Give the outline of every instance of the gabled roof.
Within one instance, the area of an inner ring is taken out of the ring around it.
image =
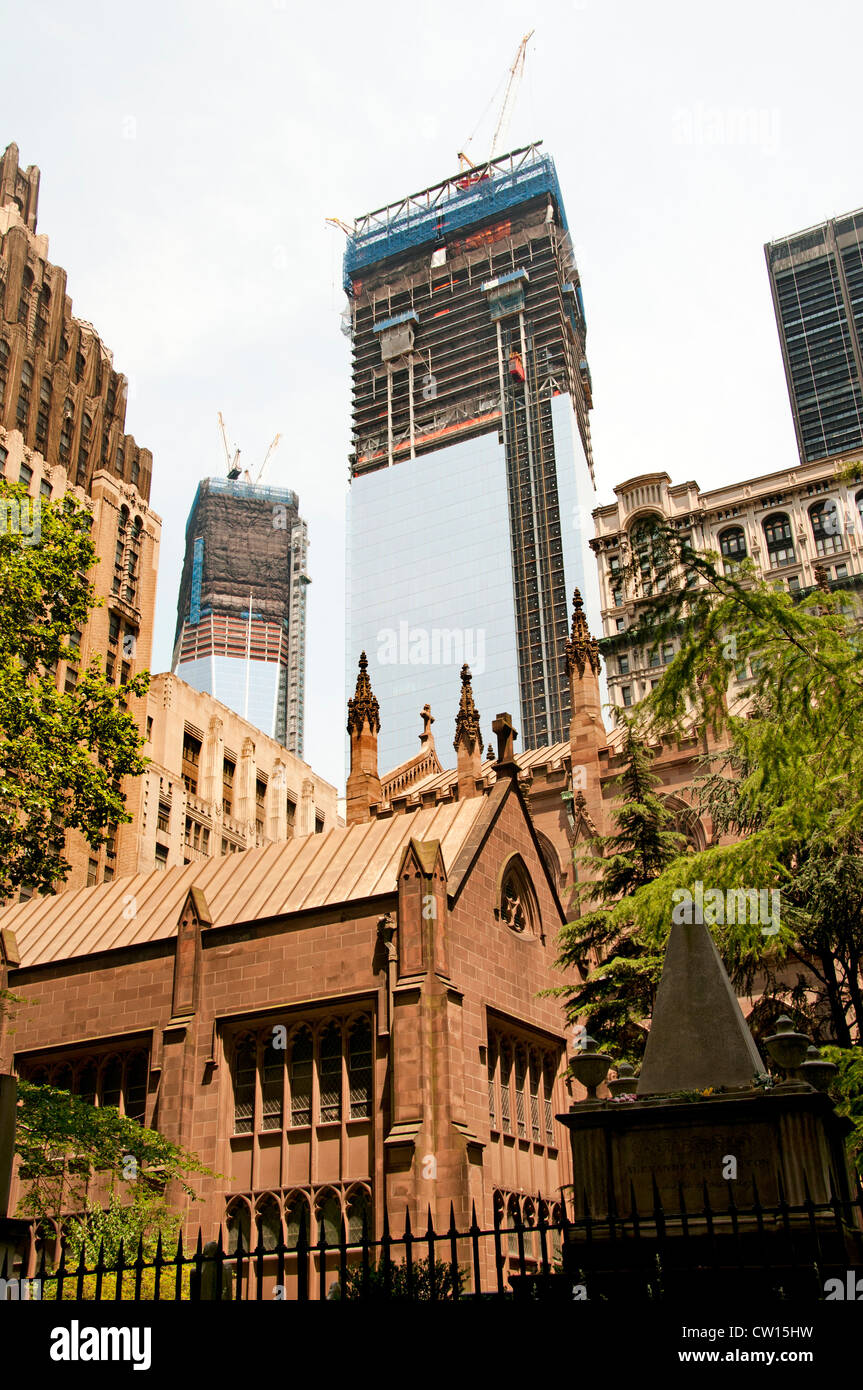
[[[476,825],[487,811],[487,797],[481,796],[348,827],[339,827],[279,844],[194,862],[189,865],[117,879],[107,884],[32,899],[1,911],[0,924],[15,931],[22,968],[170,939],[176,934],[178,920],[191,886],[203,891],[215,928],[268,919],[396,893],[400,860],[408,840],[439,840],[449,874]]]

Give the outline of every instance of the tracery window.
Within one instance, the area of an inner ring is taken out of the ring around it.
[[[32,1083],[69,1091],[97,1107],[117,1107],[124,1116],[143,1124],[145,1119],[149,1058],[146,1049],[136,1047],[77,1056],[70,1060],[39,1060],[25,1059],[19,1062],[20,1073]]]
[[[795,563],[796,559],[790,519],[786,513],[775,513],[764,519],[763,528],[771,568],[783,567]]]
[[[235,1134],[302,1128],[311,1125],[370,1119],[373,1112],[373,1032],[369,1015],[357,1014],[344,1018],[330,1019],[314,1027],[304,1022],[298,1026],[278,1025],[253,1033],[243,1032],[234,1040],[232,1068]]]

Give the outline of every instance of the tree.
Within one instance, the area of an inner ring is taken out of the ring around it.
[[[344,1289],[340,1290],[339,1297],[348,1300],[367,1299],[401,1301],[430,1301],[433,1293],[437,1300],[452,1300],[454,1283],[452,1264],[436,1259],[432,1267],[428,1259],[414,1259],[412,1266],[412,1293],[409,1289],[407,1265],[400,1261],[392,1260],[371,1265],[366,1276],[361,1265],[348,1266]],[[457,1266],[458,1294],[463,1293],[465,1282],[465,1271]]]
[[[567,995],[566,1011],[570,1023],[584,1018],[592,1035],[599,1043],[613,1043],[618,1054],[638,1056],[644,1046],[639,1020],[650,1016],[663,960],[660,953],[643,949],[634,933],[634,921],[609,909],[655,878],[685,849],[685,838],[672,828],[674,816],[654,790],[660,779],[651,771],[652,754],[637,734],[632,720],[624,716],[623,769],[616,781],[624,800],[613,813],[617,828],[612,834],[592,837],[579,861],[590,876],[575,885],[575,897],[579,905],[590,904],[589,909],[561,932],[560,968],[577,967],[584,979],[573,992],[566,988],[548,992]]]
[[[860,969],[863,958],[863,677],[859,610],[851,592],[820,589],[798,600],[755,578],[750,565],[720,571],[717,556],[696,553],[678,531],[657,526],[635,549],[627,578],[643,596],[649,583],[653,599],[631,640],[650,646],[676,636],[680,649],[657,686],[631,716],[640,735],[651,740],[676,738],[695,724],[725,738],[724,747],[706,759],[699,794],[717,829],[741,836],[736,842],[676,857],[647,883],[621,887],[622,897],[607,909],[605,930],[630,930],[636,964],[610,961],[603,966],[604,986],[617,1011],[618,1037],[640,1017],[641,997],[629,987],[633,970],[649,971],[664,951],[679,890],[779,890],[781,897],[780,921],[765,933],[759,920],[707,919],[735,986],[746,993],[757,975],[761,992],[776,1002],[789,1001],[820,1037],[847,1044],[861,1037]],[[749,678],[747,704],[729,707],[728,686],[736,674]]]
[[[154,1131],[121,1114],[116,1107],[97,1107],[80,1097],[47,1085],[36,1085],[22,1079],[18,1083],[19,1098],[14,1150],[19,1160],[19,1177],[24,1189],[19,1204],[19,1215],[33,1217],[39,1222],[63,1223],[65,1213],[94,1211],[94,1204],[88,1200],[92,1183],[101,1176],[105,1201],[95,1205],[101,1210],[122,1193],[124,1207],[135,1209],[127,1231],[135,1227],[141,1233],[151,1228],[154,1233],[176,1220],[166,1204],[169,1186],[176,1183],[184,1195],[195,1200],[196,1194],[189,1177],[194,1174],[216,1176],[197,1157]]]
[[[105,842],[109,826],[130,820],[120,788],[122,776],[140,774],[146,765],[138,753],[144,742],[133,715],[125,709],[129,697],[145,694],[150,677],[143,673],[118,686],[111,685],[95,656],[72,690],[58,691],[55,678],[58,662],[81,660],[75,636],[83,629],[91,610],[101,602],[87,576],[96,562],[89,511],[70,494],[55,502],[40,499],[39,524],[32,537],[22,537],[8,526],[0,530],[0,902],[24,885],[46,894],[71,870],[63,852],[65,831],[80,830],[93,849]],[[22,505],[25,489],[0,485],[0,506]]]

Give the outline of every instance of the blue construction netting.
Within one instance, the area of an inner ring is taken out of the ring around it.
[[[202,574],[204,543],[203,537],[197,537],[194,542],[189,619],[190,625],[198,625],[201,615],[200,606],[202,583]]]
[[[487,179],[471,183],[466,178],[450,180],[452,190],[425,209],[409,200],[406,211],[348,239],[344,260],[344,290],[351,295],[356,273],[382,260],[426,243],[439,243],[453,233],[489,219],[519,204],[544,194],[552,195],[563,228],[568,229],[562,197],[553,161],[549,155],[542,155],[512,171],[493,171]],[[464,188],[458,187],[461,182],[469,184]]]

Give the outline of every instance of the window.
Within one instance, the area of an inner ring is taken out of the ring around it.
[[[318,834],[323,833],[325,826],[324,817],[317,812],[315,814],[315,833]]]
[[[663,646],[662,659],[664,664],[669,664],[673,661],[675,654],[673,643],[665,643]]]
[[[94,886],[98,881],[98,859],[90,858],[88,862],[88,867],[87,886]]]
[[[168,855],[168,851],[167,847],[157,843],[155,850],[155,869],[162,870],[167,868]]]
[[[621,632],[625,630],[626,624],[625,619],[619,617],[616,621],[616,631]]]
[[[848,574],[848,568],[846,563],[842,562],[835,565],[835,578],[838,580],[847,578]]]
[[[34,280],[33,272],[28,268],[23,272],[20,297],[19,302],[17,319],[19,323],[27,325],[29,317],[30,301],[30,295]]]
[[[319,1070],[320,1082],[320,1118],[322,1122],[339,1120],[341,1116],[341,1086],[342,1052],[341,1029],[334,1023],[329,1025],[321,1041]]]
[[[197,794],[197,778],[202,744],[201,740],[186,730],[184,733],[182,753],[182,773],[184,784],[187,790],[193,794]]]
[[[789,593],[796,593],[800,591],[801,587],[800,577],[797,574],[789,577],[787,582]]]
[[[833,498],[813,504],[808,510],[817,554],[822,556],[845,549],[843,534],[842,518],[837,504]]]
[[[291,1055],[290,1076],[291,1106],[291,1127],[311,1125],[311,1115],[313,1056],[313,1045],[312,1034],[308,1028],[302,1028],[295,1036]]]
[[[86,412],[83,416],[77,464],[78,480],[80,484],[85,480],[89,456],[92,426],[92,419]]]
[[[370,1118],[372,1101],[373,1059],[371,1027],[368,1018],[361,1018],[354,1023],[349,1036],[348,1065],[348,1078],[350,1109],[350,1118]]]
[[[658,648],[652,648],[649,653],[649,666],[652,668],[657,668],[662,664]]]
[[[9,343],[4,339],[0,337],[0,406],[3,405],[5,398],[8,373],[8,367],[10,352]]]
[[[71,398],[66,398],[63,410],[63,418],[60,432],[58,450],[60,461],[64,466],[68,465],[71,452],[72,435],[74,423],[74,404]]]
[[[262,1130],[280,1129],[282,1124],[282,1099],[284,1064],[284,1051],[275,1047],[272,1039],[264,1052],[262,1064]]]
[[[790,520],[786,513],[775,513],[764,520],[763,527],[769,559],[770,568],[778,568],[796,563]]]
[[[36,445],[43,454],[47,444],[48,432],[48,426],[51,398],[51,382],[49,377],[43,376],[41,381],[39,403],[36,426],[35,439]]]
[[[159,830],[165,833],[170,833],[170,819],[171,809],[170,804],[160,801],[158,807],[158,819],[157,824]]]
[[[618,664],[619,674],[624,675],[628,674],[630,669],[628,654],[622,653],[618,658]]]
[[[863,524],[863,490],[862,490],[856,494],[855,500],[861,524]]]
[[[76,353],[74,372],[74,377],[76,382],[80,382],[83,377],[85,369],[85,357],[79,349]]]
[[[37,344],[44,344],[47,338],[48,322],[50,311],[50,289],[43,284],[37,301],[35,330],[35,340]]]
[[[720,552],[724,561],[724,569],[726,574],[732,573],[747,556],[745,534],[742,528],[738,526],[728,528],[720,533],[719,538]]]
[[[115,1107],[129,1119],[144,1124],[149,1066],[149,1054],[138,1046],[121,1051],[104,1052],[53,1063],[41,1063],[32,1069],[26,1061],[21,1063],[22,1074],[35,1084],[46,1084],[68,1091],[98,1108]]]
[[[618,587],[612,590],[612,602],[614,607],[618,608],[623,606],[623,593],[622,588]]]
[[[22,432],[26,431],[29,414],[31,391],[33,380],[33,369],[31,364],[25,361],[22,365],[18,400],[16,414],[16,420],[17,426]]]
[[[253,1128],[256,1064],[256,1046],[254,1038],[246,1037],[240,1040],[236,1048],[234,1067],[234,1132],[238,1134],[251,1133]]]
[[[19,483],[24,484],[28,489],[32,480],[33,472],[32,468],[28,464],[22,463],[19,469]]]
[[[624,706],[628,708],[632,705],[632,690],[630,686],[624,686],[622,689],[622,698]]]

